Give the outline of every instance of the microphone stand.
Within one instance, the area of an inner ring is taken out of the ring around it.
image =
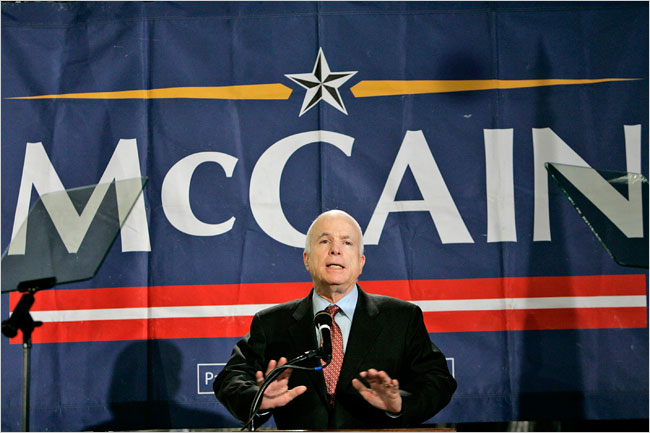
[[[249,419],[241,430],[246,430],[250,425],[250,431],[255,431],[254,420],[261,405],[263,395],[268,386],[286,369],[291,368],[315,371],[321,370],[330,363],[328,361],[325,365],[314,367],[305,367],[294,365],[300,362],[315,358],[322,358],[321,351],[319,350],[310,350],[289,361],[281,366],[278,366],[271,371],[266,377],[262,385],[258,390],[253,400],[249,414]]]
[[[36,291],[50,288],[55,285],[55,278],[45,278],[45,279],[23,282],[18,285],[18,291],[24,293],[15,308],[12,314],[8,320],[2,321],[2,333],[9,338],[14,338],[17,334],[18,330],[21,330],[23,335],[23,370],[21,424],[22,431],[29,431],[30,395],[30,385],[31,351],[32,345],[31,336],[34,329],[42,325],[42,321],[34,321],[30,315],[29,311],[35,300],[34,295]]]

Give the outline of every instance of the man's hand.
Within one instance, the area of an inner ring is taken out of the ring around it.
[[[288,383],[291,372],[291,369],[286,369],[268,386],[264,393],[260,409],[262,411],[284,406],[298,396],[306,391],[307,387],[303,385],[290,389],[288,387]],[[287,361],[286,357],[282,357],[278,362],[271,360],[267,366],[266,376],[277,366],[283,366]],[[256,371],[256,378],[257,384],[261,387],[264,381],[265,374],[260,371]]]
[[[359,374],[370,386],[370,388],[366,387],[359,379],[352,379],[352,385],[368,403],[377,408],[383,410],[396,414],[400,413],[402,409],[402,399],[399,393],[399,382],[395,379],[391,379],[386,372],[370,369]]]

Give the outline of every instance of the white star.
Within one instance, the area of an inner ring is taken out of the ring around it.
[[[331,72],[328,65],[322,49],[320,47],[318,54],[312,73],[292,74],[286,74],[285,76],[307,90],[299,116],[301,116],[314,106],[321,100],[323,100],[347,115],[343,101],[339,93],[338,88],[359,71],[335,72]]]

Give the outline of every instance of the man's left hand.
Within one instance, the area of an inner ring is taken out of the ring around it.
[[[399,382],[395,379],[391,379],[386,372],[370,369],[359,374],[370,386],[370,388],[366,387],[359,379],[352,379],[352,385],[368,403],[377,408],[395,414],[399,414],[402,409],[402,398],[399,392]]]

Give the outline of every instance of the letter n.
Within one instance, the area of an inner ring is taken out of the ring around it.
[[[549,128],[534,129],[533,131],[535,199],[534,206],[534,241],[551,241],[548,189],[548,177],[544,164],[548,162],[582,167],[592,169],[582,171],[581,176],[577,176],[571,171],[566,171],[562,174],[619,229],[629,238],[643,237],[643,219],[641,183],[628,183],[628,198],[624,197],[614,188],[583,159]],[[641,173],[641,125],[624,125],[627,171]]]

